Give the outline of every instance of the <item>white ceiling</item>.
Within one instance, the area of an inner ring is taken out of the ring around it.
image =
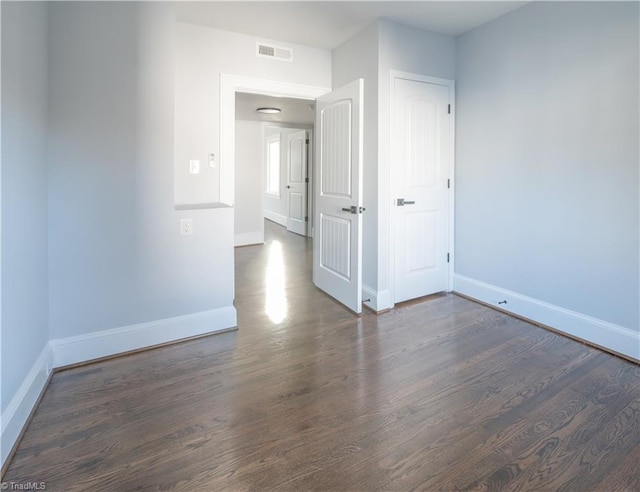
[[[310,126],[314,124],[315,111],[312,108],[313,101],[308,100],[269,96],[257,94],[241,93],[236,93],[236,120],[258,121],[301,124]],[[281,113],[277,114],[263,114],[255,112],[258,107],[276,107],[281,109]]]
[[[443,34],[457,35],[497,18],[528,3],[524,1],[442,1],[433,1],[240,1],[178,2],[176,6],[177,21],[192,23],[278,41],[328,49],[334,49],[378,18],[385,18],[407,25]]]

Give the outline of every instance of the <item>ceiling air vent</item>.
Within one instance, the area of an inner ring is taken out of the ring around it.
[[[291,62],[293,59],[293,53],[291,49],[260,43],[257,43],[257,56],[260,57],[268,58]]]

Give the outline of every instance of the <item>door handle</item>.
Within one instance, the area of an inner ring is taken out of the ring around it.
[[[364,207],[350,206],[351,207],[345,208],[343,206],[342,211],[349,212],[352,214],[359,214],[363,213],[366,209]]]
[[[408,201],[403,198],[398,198],[397,201],[397,206],[411,205],[415,204],[415,201]]]
[[[287,185],[286,188],[289,189],[292,187],[289,185]]]

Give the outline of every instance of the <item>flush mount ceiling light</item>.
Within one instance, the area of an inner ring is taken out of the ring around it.
[[[281,112],[281,109],[272,107],[261,107],[256,110],[257,112],[265,114],[277,114]]]

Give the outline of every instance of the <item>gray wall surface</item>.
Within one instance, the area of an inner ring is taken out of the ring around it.
[[[249,235],[254,238],[260,236],[264,242],[263,194],[263,157],[264,151],[263,136],[264,130],[263,123],[254,121],[241,121],[237,120],[235,128],[235,184],[234,231],[236,235]]]
[[[455,55],[456,45],[454,37],[407,26],[382,18],[379,22],[380,36],[380,74],[388,77],[390,69],[416,73],[423,75],[448,79],[454,79],[456,74],[456,60]]]
[[[1,329],[2,381],[1,408],[3,412],[39,356],[48,340],[47,223],[47,179],[46,156],[47,116],[47,5],[42,3],[2,2],[2,11],[2,120],[2,310]]]
[[[225,186],[224,180],[220,181],[220,167],[211,170],[206,164],[207,154],[214,152],[218,157],[218,162],[226,157],[221,156],[220,127],[220,75],[225,74],[318,87],[331,87],[331,51],[286,43],[294,52],[293,61],[287,62],[256,57],[256,43],[266,40],[251,36],[178,22],[176,26],[175,121],[175,204],[207,203],[221,201],[220,186]],[[193,159],[201,160],[201,174],[193,175],[188,174],[188,162]]]
[[[638,331],[639,327],[639,246],[638,3],[576,2],[535,2],[457,38],[456,270],[459,274]]]
[[[50,326],[52,340],[233,305],[233,230],[219,231],[224,209],[174,211],[174,12],[171,4],[157,3],[55,3],[50,10],[50,141],[49,150]],[[179,219],[193,218],[193,236],[179,236]]]

